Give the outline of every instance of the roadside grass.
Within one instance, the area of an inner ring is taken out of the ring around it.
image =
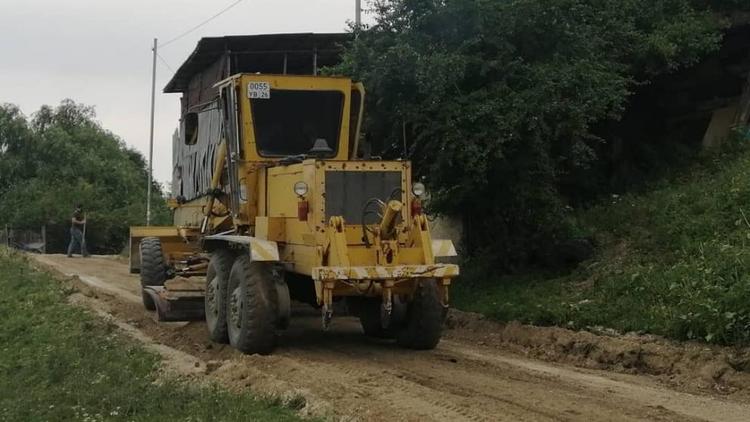
[[[612,197],[608,201],[581,212],[577,217],[584,230],[594,235],[599,246],[597,256],[569,274],[526,274],[519,276],[492,277],[482,259],[466,262],[467,270],[453,292],[454,303],[458,308],[482,313],[499,320],[514,320],[537,325],[555,325],[577,329],[603,326],[625,332],[631,331],[656,334],[681,340],[694,339],[725,345],[746,346],[750,344],[750,151],[742,147],[703,159],[680,175],[661,182],[646,193]]]
[[[97,319],[83,310],[67,304],[65,288],[45,273],[32,269],[22,255],[0,248],[0,367],[0,421],[101,421],[105,420],[142,421],[233,421],[282,421],[299,420],[292,411],[248,396],[231,393],[214,386],[193,385],[175,378],[157,377],[159,358],[118,332],[114,326]]]

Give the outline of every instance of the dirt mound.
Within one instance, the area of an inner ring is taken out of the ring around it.
[[[673,342],[657,336],[629,334],[622,335],[602,328],[599,333],[576,331],[555,327],[538,327],[512,323],[500,323],[488,320],[481,314],[450,310],[446,323],[454,337],[468,340],[472,339],[482,344],[501,348],[546,361],[563,362],[586,368],[610,370],[630,374],[646,374],[655,376],[672,386],[689,391],[708,390],[724,394],[740,393],[750,398],[750,349],[735,349],[691,342]]]

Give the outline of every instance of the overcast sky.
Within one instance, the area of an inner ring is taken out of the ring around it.
[[[43,104],[56,105],[65,97],[95,107],[98,119],[102,125],[148,156],[148,148],[151,66],[151,47],[154,37],[165,43],[232,4],[236,0],[119,0],[0,0],[0,101],[16,104],[29,116]],[[160,50],[160,54],[175,71],[192,51],[200,37],[211,36],[300,32],[343,32],[348,21],[354,19],[354,0],[244,0],[229,11],[192,33]],[[158,60],[154,160],[154,175],[157,180],[167,183],[171,178],[171,135],[177,126],[179,115],[179,94],[161,94],[162,90],[174,72]]]

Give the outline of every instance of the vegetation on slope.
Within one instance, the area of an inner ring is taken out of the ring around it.
[[[578,328],[604,326],[623,331],[634,331],[658,334],[678,339],[696,339],[721,344],[750,345],[750,151],[738,149],[718,156],[709,157],[681,174],[660,183],[647,193],[614,197],[577,215],[583,231],[594,234],[600,251],[597,257],[569,275],[532,274],[519,277],[492,277],[487,266],[477,261],[464,266],[468,271],[454,291],[454,303],[460,308],[479,312],[501,320],[517,320],[538,325],[556,325]]]
[[[243,395],[232,394],[214,387],[189,385],[176,379],[156,378],[158,358],[116,332],[114,326],[103,323],[80,309],[67,305],[59,284],[45,274],[31,269],[21,256],[0,247],[0,320],[0,408],[0,421],[60,421],[75,420],[90,421],[113,420],[131,421],[176,420],[189,421],[234,420],[238,421],[253,420],[271,421],[298,420],[291,412]]]
[[[48,251],[63,251],[69,238],[70,219],[75,205],[81,202],[88,215],[87,243],[90,250],[101,253],[117,253],[126,245],[129,225],[144,225],[147,178],[146,162],[140,153],[126,146],[120,138],[102,128],[96,120],[93,109],[65,99],[57,108],[44,106],[29,119],[17,107],[8,104],[0,105],[0,224],[18,228],[37,228],[47,225]],[[169,222],[169,212],[162,197],[160,188],[154,183],[152,217],[156,225]]]

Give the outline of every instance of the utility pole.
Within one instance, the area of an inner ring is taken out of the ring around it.
[[[149,150],[148,169],[147,205],[146,218],[146,225],[150,227],[151,217],[151,200],[153,171],[153,150],[154,128],[155,100],[155,87],[157,51],[157,38],[154,38],[152,52],[153,52],[152,73],[151,100],[150,125]]]
[[[358,28],[361,24],[361,0],[355,0],[355,24]]]

